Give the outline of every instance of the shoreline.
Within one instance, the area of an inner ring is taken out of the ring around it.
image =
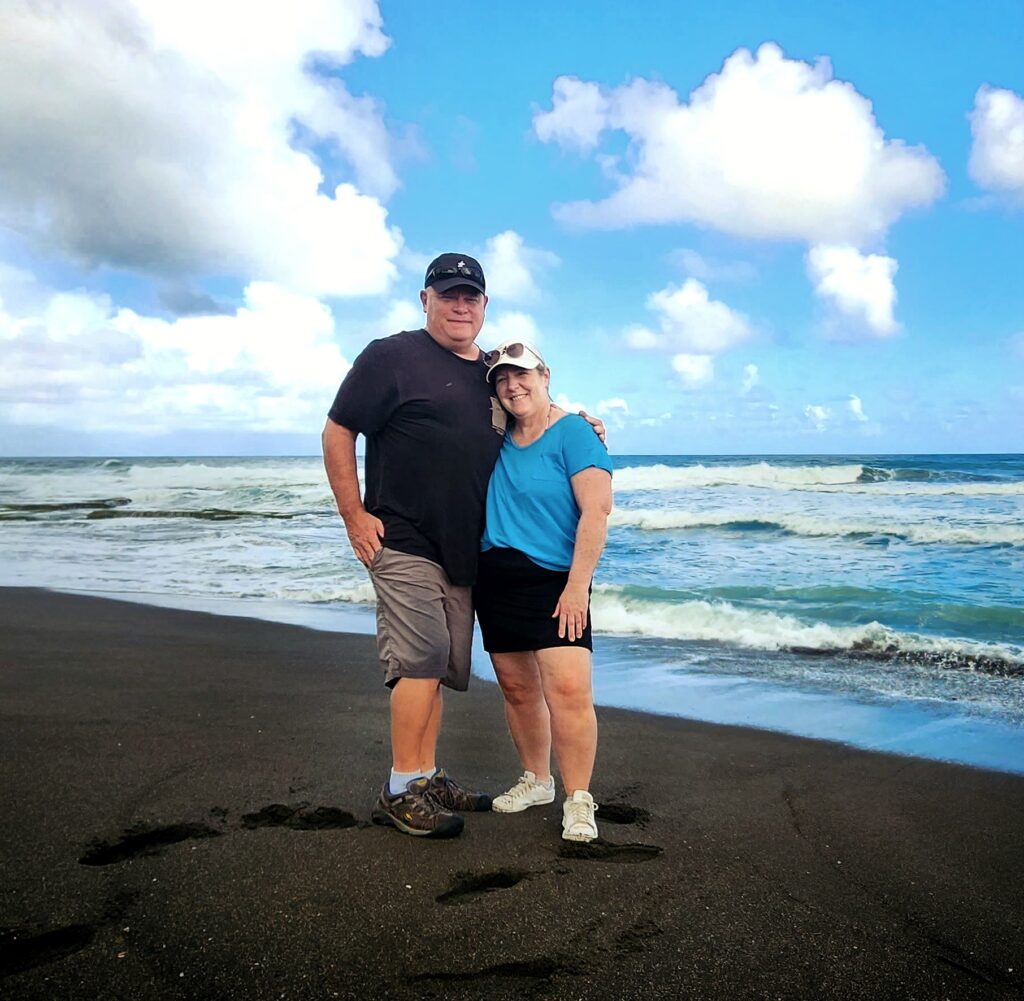
[[[542,807],[519,815],[473,814],[460,839],[425,843],[366,823],[387,763],[387,707],[370,637],[36,590],[0,589],[0,785],[4,798],[0,855],[5,911],[0,937],[0,982],[11,1001],[90,998],[150,1001],[358,998],[691,998],[980,999],[1019,997],[1024,988],[1023,779],[1007,774],[876,753],[765,731],[599,707],[601,734],[594,784],[603,842],[583,852],[559,839],[559,811]],[[517,765],[495,688],[479,681],[447,699],[441,761],[465,784],[496,791],[515,777]]]
[[[637,642],[635,637],[595,634],[594,689],[596,705],[709,723],[742,726],[833,742],[842,745],[1024,775],[1024,728],[978,712],[966,712],[956,704],[879,695],[870,698],[747,674],[668,663],[656,658],[640,666],[623,651]],[[166,594],[128,595],[98,591],[58,591],[67,594],[298,626],[331,633],[373,634],[375,626],[372,608],[305,604],[254,598],[242,599]],[[475,630],[472,676],[494,683],[493,671]],[[742,659],[748,652],[715,650],[718,659]]]

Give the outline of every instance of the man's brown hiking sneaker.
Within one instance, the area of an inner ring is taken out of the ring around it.
[[[390,796],[386,782],[370,817],[374,824],[394,826],[403,833],[415,836],[441,838],[455,837],[461,833],[464,823],[462,818],[443,808],[432,795],[429,781],[425,778],[419,778],[408,783],[406,791],[395,796]]]
[[[450,811],[469,812],[484,812],[491,810],[492,798],[484,793],[467,791],[446,773],[443,768],[438,768],[430,780],[429,788],[430,794],[441,806]]]

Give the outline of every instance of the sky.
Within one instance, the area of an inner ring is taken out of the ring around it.
[[[477,4],[465,9],[385,0],[291,0],[287,5],[210,0],[3,0],[0,47],[0,455],[316,455],[326,411],[352,360],[370,340],[422,325],[418,294],[428,260],[444,250],[474,255],[485,265],[489,297],[482,347],[513,337],[534,342],[550,365],[555,402],[603,416],[616,454],[853,454],[1024,451],[1024,4],[1015,1],[799,2],[646,3]]]

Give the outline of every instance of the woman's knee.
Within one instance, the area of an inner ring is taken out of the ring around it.
[[[554,712],[579,713],[594,709],[591,686],[589,677],[579,677],[567,676],[548,680],[545,686],[545,697],[550,709]]]
[[[502,663],[495,657],[494,664],[496,677],[506,701],[515,704],[528,704],[543,699],[543,693],[540,677],[535,665],[523,660],[518,660]]]

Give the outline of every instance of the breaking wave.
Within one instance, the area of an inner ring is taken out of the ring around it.
[[[844,653],[856,657],[903,661],[970,670],[1001,676],[1024,677],[1024,648],[1003,644],[978,642],[901,632],[876,622],[850,626],[803,622],[793,616],[766,611],[739,608],[725,601],[694,600],[679,602],[654,601],[627,595],[621,587],[597,585],[594,590],[593,605],[595,627],[599,632],[689,641],[716,642],[758,650],[795,652],[808,655]]]
[[[938,523],[901,524],[878,520],[834,519],[778,513],[758,514],[741,512],[697,513],[685,511],[617,508],[610,514],[609,525],[620,527],[631,527],[649,531],[659,531],[704,528],[719,528],[737,531],[777,530],[808,537],[891,537],[916,543],[985,546],[1024,546],[1024,526],[1019,522],[960,526]]]
[[[626,467],[614,471],[615,490],[629,492],[730,486],[779,490],[798,490],[820,492],[849,492],[876,495],[903,495],[908,494],[982,496],[1024,496],[1024,482],[998,482],[979,476],[974,477],[922,469],[891,469],[854,464],[826,466],[780,466],[762,462],[732,466],[673,466],[661,465]]]

